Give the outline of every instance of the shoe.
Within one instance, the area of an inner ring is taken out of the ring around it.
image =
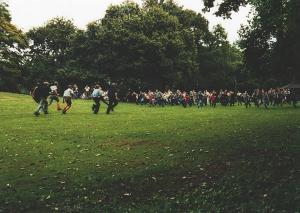
[[[61,111],[63,109],[59,108],[58,107],[57,111]]]
[[[40,114],[39,112],[34,112],[34,115],[38,117]]]
[[[49,114],[49,112],[44,112],[44,114]]]
[[[63,109],[62,114],[66,114],[66,110],[65,112]]]

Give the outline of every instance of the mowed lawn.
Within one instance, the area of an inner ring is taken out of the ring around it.
[[[180,106],[160,108],[121,103],[110,116],[105,114],[106,105],[102,104],[99,115],[92,114],[91,109],[92,101],[74,100],[71,110],[65,115],[55,111],[54,105],[49,108],[50,115],[33,116],[36,105],[29,96],[0,92],[0,212],[295,212],[300,211],[300,108],[295,109],[289,105],[282,108],[258,109],[253,107],[249,109],[240,106],[209,108],[184,108]]]

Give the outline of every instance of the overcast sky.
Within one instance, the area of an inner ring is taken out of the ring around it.
[[[20,28],[25,31],[29,30],[30,28],[43,25],[48,20],[57,16],[62,16],[72,20],[77,27],[84,29],[87,23],[99,19],[103,17],[108,6],[112,4],[118,4],[124,1],[122,0],[3,0],[9,4],[9,8],[12,16],[13,22],[15,24]],[[242,23],[246,23],[247,18],[250,8],[241,8],[240,12],[233,15],[231,20],[223,20],[223,18],[217,18],[211,13],[203,14],[208,20],[210,24],[210,28],[219,23],[227,30],[229,41],[233,42],[238,39],[238,35],[237,31]],[[179,5],[183,5],[185,8],[195,10],[193,11],[201,12],[203,5],[201,0],[178,0],[176,1]],[[141,4],[142,0],[135,0],[135,2]]]

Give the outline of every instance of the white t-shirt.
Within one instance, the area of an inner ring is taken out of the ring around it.
[[[52,92],[57,90],[57,86],[55,85],[51,86],[50,88]]]
[[[57,95],[57,89],[58,89],[56,85],[51,85],[53,86],[50,86],[51,93],[49,94],[53,95]]]
[[[72,89],[68,88],[69,89],[65,90],[63,96],[66,97],[72,97],[73,94],[74,96],[74,93]]]

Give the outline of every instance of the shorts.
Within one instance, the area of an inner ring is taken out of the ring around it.
[[[64,99],[67,105],[70,106],[72,105],[71,97],[64,97]]]
[[[51,95],[50,97],[50,101],[56,100],[54,101],[59,102],[59,98],[55,95]]]

